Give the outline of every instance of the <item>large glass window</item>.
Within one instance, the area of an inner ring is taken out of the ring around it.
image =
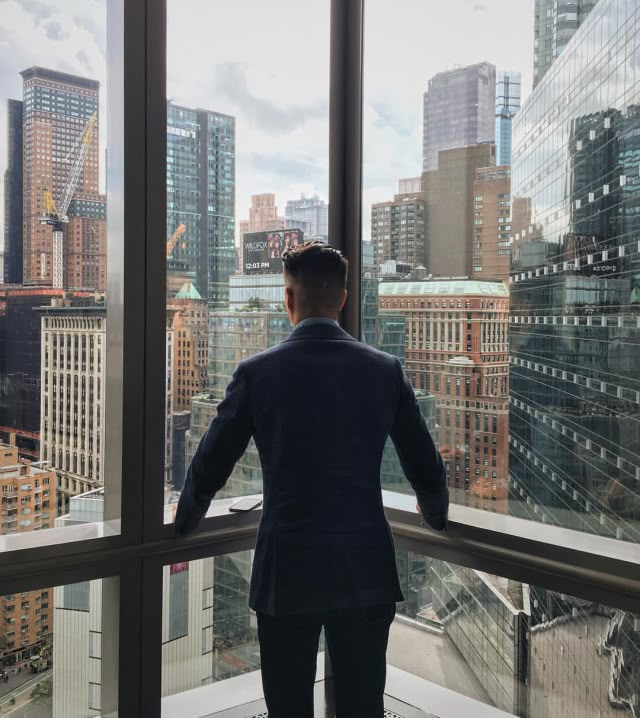
[[[364,80],[363,339],[401,358],[447,466],[452,500],[456,504],[634,542],[640,538],[640,466],[637,421],[638,362],[631,359],[639,342],[636,220],[638,160],[635,148],[637,84],[631,69],[639,40],[627,23],[631,10],[627,2],[602,1],[571,30],[575,36],[551,66],[536,67],[532,90],[533,40],[540,33],[535,12],[505,13],[499,1],[439,8],[437,23],[428,5],[408,0],[397,5],[367,0]],[[383,483],[394,490],[409,491],[391,447]],[[595,69],[613,74],[601,85]],[[413,224],[404,224],[407,211],[413,214]]]
[[[103,590],[107,584],[115,586],[114,579],[105,579],[2,595],[0,601],[3,628],[0,643],[0,710],[5,714],[20,718],[60,716],[103,716],[103,696],[114,692],[114,687],[103,670],[102,613]],[[117,634],[118,619],[111,615],[109,629]]]
[[[7,36],[0,50],[4,81],[0,93],[0,157],[3,233],[0,269],[0,479],[3,495],[2,534],[54,528],[57,519],[69,513],[70,498],[104,486],[107,460],[107,379],[120,371],[113,356],[111,367],[107,361],[107,315],[116,320],[107,309],[108,196],[107,191],[107,3],[98,1],[80,6],[70,0],[60,0],[46,5],[10,2],[3,4],[3,26]],[[116,233],[110,250],[117,257],[122,240]],[[110,32],[114,40],[122,34],[116,24]],[[119,217],[118,204],[110,209],[111,219]],[[112,173],[112,182],[120,179],[121,169]],[[114,99],[122,89],[113,87]]]
[[[252,2],[249,8],[231,2],[202,3],[168,2],[167,58],[167,372],[165,484],[175,498],[184,484],[186,470],[239,362],[285,339],[291,328],[285,311],[281,253],[308,238],[328,239],[328,203],[329,3],[282,0],[267,5]],[[253,441],[218,498],[261,492],[261,466]],[[212,44],[209,29],[225,27]],[[301,36],[304,40],[304,62],[300,62],[300,43]],[[266,31],[276,23],[278,33]]]

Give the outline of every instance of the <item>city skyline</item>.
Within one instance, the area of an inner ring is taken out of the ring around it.
[[[244,23],[240,7],[224,7],[230,23],[239,22],[247,26],[248,41],[241,44],[223,35],[213,47],[208,38],[208,22],[200,22],[203,10],[192,11],[193,0],[169,5],[168,98],[185,105],[235,115],[237,123],[237,161],[236,218],[241,218],[253,192],[275,192],[282,205],[306,191],[328,199],[328,4],[299,5],[290,0],[270,4],[268,14],[280,17],[280,31],[305,25],[317,28],[305,40],[305,63],[294,63],[289,48],[271,46],[267,64],[256,36],[264,22]],[[421,167],[422,95],[430,77],[450,66],[485,61],[522,72],[524,99],[532,84],[534,3],[522,0],[523,12],[513,12],[508,0],[480,2],[457,0],[438,9],[439,22],[466,20],[456,37],[445,37],[431,20],[432,10],[404,0],[414,19],[410,25],[388,21],[402,16],[402,4],[387,8],[380,0],[369,0],[365,54],[364,159],[364,239],[369,238],[369,207],[372,202],[385,201],[394,194],[398,178],[419,175]],[[105,3],[66,0],[60,13],[54,4],[6,0],[1,3],[4,23],[12,28],[11,36],[0,37],[0,61],[4,71],[0,81],[0,137],[6,137],[5,99],[21,97],[20,71],[35,64],[90,77],[101,82],[100,113],[100,152],[106,148],[107,109]],[[403,66],[402,84],[387,61],[390,46],[410,56]],[[6,149],[0,142],[0,185],[7,164]],[[187,71],[191,64],[206,69],[207,82],[201,82],[202,74]],[[3,222],[3,194],[0,190],[0,222]],[[274,140],[282,145],[283,151],[273,152]],[[482,31],[484,42],[472,41]],[[315,83],[311,70],[320,67]],[[255,13],[266,15],[267,9],[255,8]],[[104,192],[104,176],[99,189]]]

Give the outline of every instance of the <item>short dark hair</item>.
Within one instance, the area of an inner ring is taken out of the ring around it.
[[[317,309],[335,309],[340,305],[346,285],[348,268],[348,260],[336,249],[320,241],[314,240],[289,249],[282,254],[285,279],[294,283],[298,287],[300,300],[306,311],[311,311]]]

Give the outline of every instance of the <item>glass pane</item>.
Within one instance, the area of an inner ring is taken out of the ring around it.
[[[165,485],[173,501],[184,484],[186,470],[239,362],[283,340],[291,329],[285,310],[281,255],[285,248],[313,236],[327,242],[329,46],[329,3],[280,0],[267,4],[255,2],[241,4],[225,1],[208,4],[170,0],[168,4],[167,265],[167,425]],[[252,441],[218,498],[261,492],[261,473],[256,447]],[[304,63],[297,62],[294,38],[305,36]],[[266,42],[263,28],[272,26],[277,17],[278,33]],[[225,26],[212,44],[209,28]]]
[[[640,540],[640,438],[638,418],[640,383],[638,304],[638,200],[640,188],[637,140],[639,87],[632,68],[640,38],[629,16],[638,12],[626,0],[572,5],[536,0],[535,6],[516,14],[505,13],[502,2],[454,3],[438,9],[414,0],[401,0],[400,4],[367,0],[365,42],[363,272],[363,340],[400,357],[446,463],[453,503],[634,542]],[[408,493],[409,489],[390,447],[384,486]]]
[[[402,607],[392,627],[387,658],[391,667],[386,689],[393,696],[402,674],[409,673],[423,680],[420,708],[442,715],[479,715],[478,701],[515,715],[531,718],[560,718],[564,716],[636,716],[639,708],[640,672],[637,668],[640,651],[640,616],[595,603],[407,552],[400,551],[398,558],[410,567],[411,597]],[[463,695],[455,698],[439,686]]]
[[[251,568],[252,551],[244,551],[228,555],[165,566],[163,573],[163,696],[177,693],[248,672],[258,670],[260,666],[256,618],[248,607],[249,584]]]
[[[0,255],[0,476],[3,534],[53,528],[56,517],[68,512],[70,498],[103,486],[105,471],[105,418],[107,318],[106,299],[108,229],[107,224],[106,153],[107,101],[106,1],[80,4],[71,0],[59,0],[49,3],[2,3],[3,38],[0,48],[3,81],[0,90],[0,175],[4,190],[0,195],[4,230]]]
[[[104,579],[0,596],[0,610],[2,614],[2,629],[0,633],[0,711],[15,718],[83,717],[107,715],[110,703],[117,694],[116,686],[103,686],[103,635],[105,628],[102,623],[103,586],[117,579]],[[110,636],[117,637],[117,625],[113,622],[107,630]],[[114,605],[107,620],[111,622],[117,611]],[[104,649],[108,651],[117,649],[114,645]]]
[[[162,681],[163,715],[172,716],[180,715],[203,716],[225,709],[262,700],[260,658],[256,614],[248,608],[249,586],[254,551],[241,551],[235,553],[165,566],[163,572]],[[236,689],[230,692],[220,683],[247,674],[243,683],[231,683]],[[319,655],[318,662],[320,679],[324,668],[323,656]],[[321,654],[325,650],[322,637],[319,648]],[[207,707],[199,712],[199,706]]]

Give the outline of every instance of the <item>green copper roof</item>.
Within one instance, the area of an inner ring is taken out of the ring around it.
[[[383,281],[379,283],[379,296],[403,295],[466,295],[509,296],[508,288],[502,282],[458,279],[449,280],[413,281]]]
[[[176,296],[177,300],[178,299],[201,300],[202,298],[198,291],[191,282],[186,282],[182,287]]]

